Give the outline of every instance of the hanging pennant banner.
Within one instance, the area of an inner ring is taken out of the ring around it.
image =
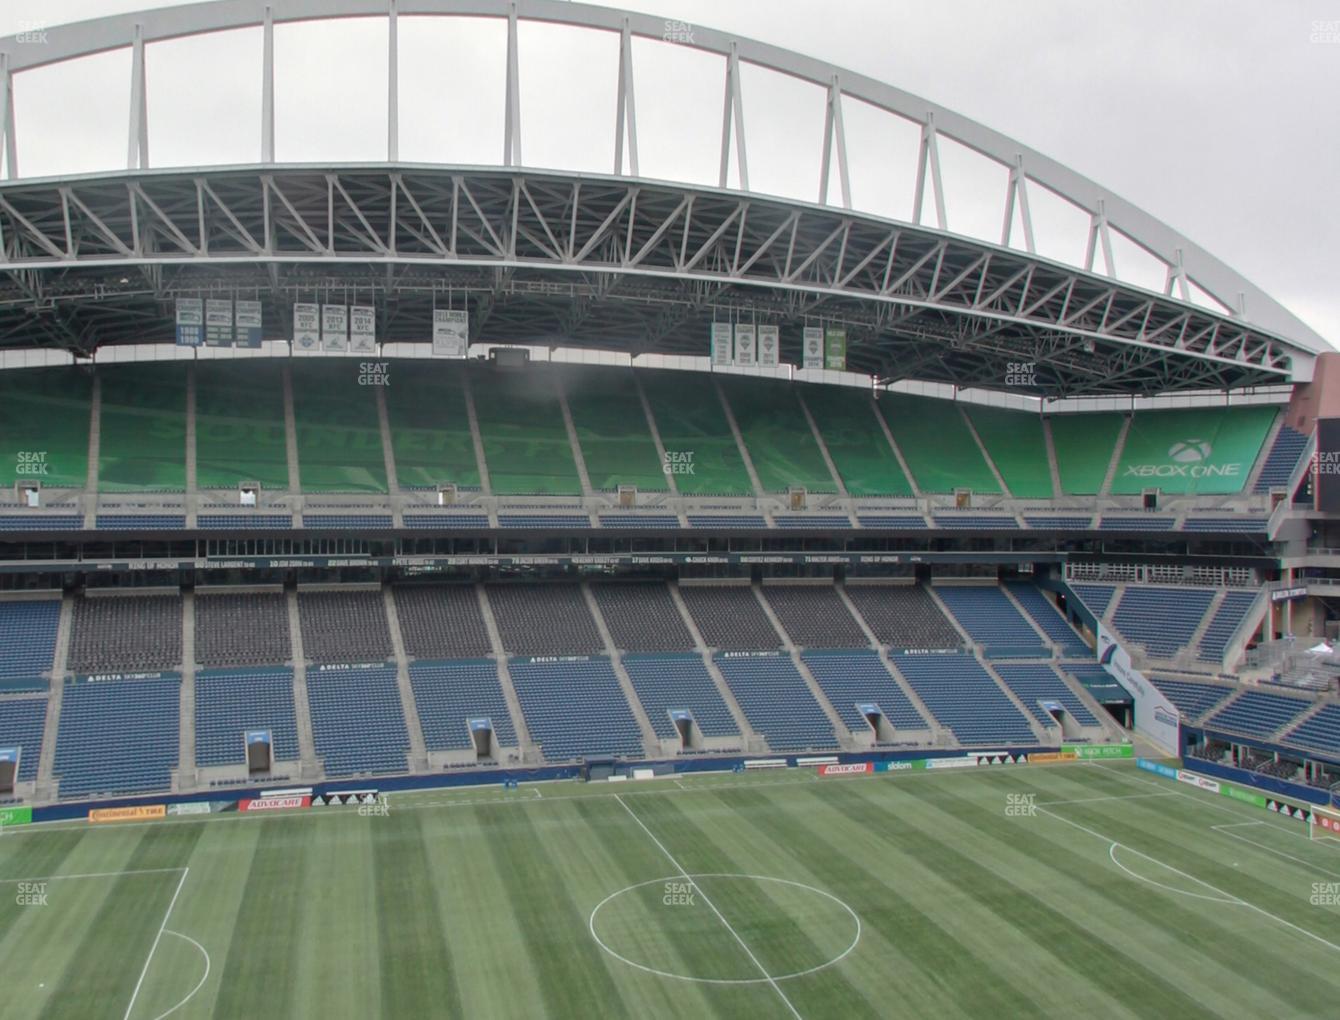
[[[824,367],[830,370],[844,371],[846,367],[846,329],[839,327],[826,327],[825,332],[825,362]]]
[[[774,325],[760,325],[757,329],[757,344],[758,364],[763,367],[775,367],[779,365],[779,328]]]
[[[824,353],[823,332],[820,327],[806,326],[803,332],[803,357],[802,368],[807,369],[822,369],[824,365]]]
[[[322,349],[327,352],[344,353],[348,351],[348,306],[322,304],[321,312]]]
[[[320,314],[319,305],[296,303],[293,307],[293,344],[296,351],[315,352],[320,348]]]
[[[732,338],[733,330],[730,322],[713,322],[711,328],[711,361],[714,366],[728,366],[733,363],[732,344]]]
[[[734,356],[735,364],[742,366],[754,366],[756,362],[756,332],[755,325],[751,323],[737,323],[735,327],[734,341],[735,345]]]
[[[204,320],[203,301],[199,298],[179,298],[176,302],[176,345],[196,347],[200,346],[204,340],[203,324]]]
[[[260,301],[249,301],[239,300],[234,303],[235,333],[235,342],[237,347],[246,348],[257,348],[261,347],[262,331],[262,310]]]
[[[351,306],[349,312],[350,331],[349,329],[350,349],[356,353],[376,353],[375,320],[375,308],[366,306]]]
[[[469,315],[467,310],[434,309],[433,316],[432,352],[435,357],[466,358],[468,354]]]
[[[212,347],[232,347],[234,342],[233,309],[231,300],[210,298],[205,301],[205,344]]]

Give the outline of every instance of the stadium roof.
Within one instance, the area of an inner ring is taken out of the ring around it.
[[[7,178],[0,186],[0,347],[62,347],[84,356],[107,344],[173,341],[173,300],[186,296],[257,298],[263,302],[267,337],[290,336],[293,301],[374,304],[380,340],[426,340],[433,306],[469,304],[472,340],[592,347],[636,353],[705,354],[712,320],[755,321],[780,326],[783,360],[798,362],[802,326],[828,324],[847,328],[848,367],[887,382],[907,378],[1002,390],[1024,374],[1047,396],[1225,390],[1308,379],[1322,340],[1268,295],[1164,224],[1073,171],[995,131],[891,86],[794,52],[700,28],[671,33],[663,18],[550,0],[291,0],[277,9],[251,0],[221,0],[112,17],[48,29],[41,47],[0,39],[0,128]],[[273,24],[390,14],[386,161],[317,166],[275,163]],[[413,164],[400,161],[396,18],[409,13],[493,17],[508,23],[505,119],[501,160],[491,167]],[[145,47],[152,42],[249,26],[264,30],[259,164],[244,166],[149,170]],[[522,161],[517,23],[525,19],[560,24],[619,37],[614,167],[609,175],[531,168]],[[25,180],[15,127],[13,77],[24,70],[125,47],[132,52],[127,168],[100,174]],[[632,67],[634,38],[671,42],[719,57],[724,79],[719,179],[715,185],[652,180],[640,175]],[[750,190],[740,64],[762,66],[819,87],[826,95],[818,201],[810,204]],[[913,222],[894,221],[852,208],[843,107],[855,100],[918,124]],[[1001,237],[973,238],[947,230],[951,201],[940,172],[940,139],[951,139],[1009,171]],[[1037,187],[1068,202],[1091,221],[1086,249],[1073,266],[1037,255],[1027,196]],[[1163,293],[1124,280],[1112,254],[1114,237],[1131,242],[1167,270]]]

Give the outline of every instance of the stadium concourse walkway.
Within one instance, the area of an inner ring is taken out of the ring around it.
[[[173,592],[91,595],[70,600],[68,639],[57,640],[60,602],[0,602],[0,635],[14,635],[0,661],[0,738],[22,746],[24,779],[41,761],[46,681],[39,676],[59,662],[63,687],[51,776],[62,798],[235,785],[249,780],[244,733],[267,733],[274,779],[315,779],[487,765],[572,761],[582,757],[851,750],[874,747],[1026,745],[1050,741],[1058,721],[1040,703],[1059,703],[1089,739],[1105,739],[1091,699],[1050,661],[1075,651],[1078,638],[1036,589],[903,584],[590,582],[498,582],[483,584],[414,583],[196,592],[187,605]],[[1002,626],[1016,649],[1018,632],[1032,635],[1034,660],[985,658]],[[946,598],[971,598],[962,626],[945,613]]]

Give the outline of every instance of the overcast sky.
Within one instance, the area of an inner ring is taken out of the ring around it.
[[[626,0],[621,6],[759,39],[867,74],[955,110],[1057,159],[1142,207],[1256,282],[1336,345],[1340,337],[1340,0],[1136,0],[1085,4],[1060,0],[829,0]],[[282,27],[276,31],[277,155],[281,161],[383,159],[386,145],[386,29],[381,20]],[[497,164],[502,150],[504,34],[502,23],[401,19],[401,156],[408,160]],[[151,165],[255,161],[259,156],[260,32],[255,30],[149,48]],[[613,35],[522,25],[521,50],[523,163],[611,172],[617,51]],[[16,87],[20,169],[24,175],[114,169],[125,164],[130,55],[123,51],[20,75]],[[678,46],[640,41],[633,52],[643,175],[716,184],[723,62]],[[742,75],[751,187],[812,201],[817,197],[823,93],[756,68]],[[910,216],[916,128],[849,100],[844,106],[856,207],[904,219]],[[947,145],[944,158],[950,229],[999,241],[1006,172]],[[165,4],[134,0],[0,0],[0,34]],[[1031,194],[1041,253],[1073,262],[1082,257],[1086,220],[1036,188]],[[1116,256],[1122,277],[1161,288],[1163,272],[1120,244]]]

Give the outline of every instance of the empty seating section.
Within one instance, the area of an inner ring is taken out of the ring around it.
[[[602,651],[603,645],[594,620],[589,611],[580,588],[572,584],[516,584],[488,584],[487,592],[491,607],[504,647],[510,655],[548,655],[587,654]]]
[[[559,377],[563,387],[591,485],[596,491],[614,491],[621,485],[634,485],[641,491],[667,491],[668,484],[631,371],[564,367]]]
[[[789,657],[778,655],[757,655],[737,656],[717,655],[715,661],[751,727],[766,737],[770,750],[779,752],[836,747],[837,738],[831,721],[821,708]]]
[[[814,648],[868,648],[869,641],[832,586],[768,585],[761,588],[763,594],[795,645]]]
[[[752,588],[748,586],[713,586],[681,585],[680,593],[707,647],[730,651],[773,650],[782,646],[782,640],[757,602]]]
[[[196,764],[203,767],[245,764],[244,734],[249,730],[268,730],[271,735],[272,758],[276,761],[295,761],[299,757],[292,670],[277,669],[203,670],[197,673],[195,680],[195,734]]]
[[[480,485],[479,467],[471,431],[463,382],[464,370],[454,365],[417,360],[395,375],[394,384],[385,390],[385,396],[398,484],[403,489],[434,489],[442,485],[453,484],[463,489],[478,489]]]
[[[951,649],[963,647],[964,640],[925,589],[918,585],[893,585],[885,586],[847,585],[847,595],[882,645],[895,649]]]
[[[19,748],[19,767],[15,778],[21,782],[31,781],[36,778],[42,748],[48,701],[44,697],[0,700],[0,748]]]
[[[291,661],[293,657],[286,595],[282,593],[250,593],[242,594],[197,594],[194,600],[195,661],[205,667],[280,664]]]
[[[812,492],[829,493],[836,492],[837,487],[795,393],[793,383],[733,376],[719,376],[718,382],[730,406],[763,489],[768,492],[783,492],[795,485]]]
[[[865,704],[876,704],[896,731],[929,729],[929,724],[889,672],[877,654],[870,651],[805,652],[803,660],[844,724],[854,733],[868,732],[868,721],[857,706]]]
[[[509,661],[509,671],[532,741],[539,744],[546,761],[562,761],[588,756],[615,755],[641,757],[644,753],[640,730],[608,659],[601,657],[549,662],[515,659]]]
[[[186,487],[185,462],[187,372],[183,364],[129,364],[99,368],[101,388],[98,487],[102,492],[184,491]]]
[[[52,774],[59,778],[59,797],[69,798],[169,790],[172,771],[178,765],[180,681],[178,677],[70,683],[64,688]]]
[[[493,652],[492,645],[482,614],[476,589],[472,584],[448,585],[401,585],[393,588],[395,603],[406,654],[415,659],[468,659],[485,657]]]
[[[1261,738],[1265,738],[1292,722],[1314,705],[1313,701],[1251,690],[1245,690],[1241,695],[1206,719],[1203,724],[1208,729],[1219,729]]]
[[[1176,522],[1174,518],[1149,515],[1131,516],[1103,515],[1099,520],[1098,527],[1102,530],[1129,531],[1164,531],[1171,530]]]
[[[282,363],[250,359],[235,362],[225,361],[197,362],[195,366],[195,433],[197,486],[202,489],[236,489],[241,482],[259,483],[265,490],[287,491],[289,484]]]
[[[971,637],[983,646],[988,658],[1046,657],[1050,652],[1039,635],[1009,600],[999,586],[966,586],[944,585],[935,587],[935,592]]]
[[[1111,489],[1113,494],[1138,494],[1153,485],[1170,494],[1233,494],[1243,489],[1278,410],[1272,406],[1249,406],[1140,411],[1133,416]]]
[[[1282,425],[1276,436],[1254,487],[1255,493],[1267,493],[1272,489],[1286,486],[1308,442],[1308,436],[1286,425]]]
[[[1285,734],[1283,739],[1286,743],[1335,756],[1340,753],[1340,705],[1328,704],[1323,707],[1315,714]]]
[[[924,654],[898,654],[893,657],[893,663],[939,722],[951,729],[957,739],[965,745],[1036,745],[1037,740],[1027,720],[974,657],[961,653]]]
[[[329,776],[406,771],[409,744],[395,668],[388,666],[352,669],[338,666],[325,666],[308,669],[306,679],[315,750]]]
[[[182,530],[185,526],[185,516],[181,514],[98,514],[95,519],[95,527],[101,530]]]
[[[547,372],[533,368],[525,372],[508,374],[486,369],[473,371],[469,379],[492,490],[496,494],[581,495],[581,485],[552,377]]]
[[[936,526],[942,528],[972,530],[999,530],[1018,529],[1019,525],[1017,519],[1011,516],[1003,515],[971,514],[937,514],[932,515]]]
[[[592,585],[592,591],[615,646],[618,650],[633,652],[685,651],[695,648],[693,639],[684,623],[665,583],[650,583],[617,583]]]
[[[516,513],[498,512],[498,525],[503,528],[516,528],[536,530],[582,528],[591,528],[591,520],[587,513]]]
[[[484,529],[490,526],[487,513],[440,512],[435,511],[420,513],[405,513],[403,520],[406,528],[419,528],[443,530],[449,531],[455,529],[465,530],[474,529]]]
[[[1039,664],[1008,663],[995,665],[996,672],[1024,706],[1044,725],[1053,725],[1053,720],[1049,712],[1042,708],[1038,702],[1055,702],[1061,704],[1076,722],[1083,726],[1098,726],[1098,721],[1064,681],[1050,664]]]
[[[1108,471],[1114,449],[1122,428],[1123,415],[1113,412],[1058,414],[1050,416],[1048,422],[1051,432],[1062,493],[1093,496],[1099,493]]]
[[[947,493],[961,487],[984,493],[998,493],[999,486],[955,402],[898,394],[886,394],[876,402],[921,492]]]
[[[0,515],[0,531],[13,531],[36,532],[81,530],[83,526],[83,517],[75,515],[53,514],[33,514],[24,516],[10,515]]]
[[[486,718],[491,720],[495,746],[516,747],[518,743],[513,723],[499,682],[496,663],[492,660],[446,662],[415,662],[410,665],[409,673],[416,706],[427,749],[431,751],[467,750],[473,747],[468,720]]]
[[[1197,518],[1189,517],[1183,520],[1182,530],[1192,532],[1226,532],[1250,534],[1262,534],[1267,531],[1268,519],[1264,517],[1241,516],[1243,517],[1207,517]]]
[[[928,527],[925,518],[919,515],[905,514],[863,514],[858,514],[858,522],[861,527],[870,529],[911,530],[924,530]]]
[[[1231,590],[1226,593],[1223,601],[1212,617],[1200,639],[1197,657],[1201,662],[1222,663],[1229,642],[1243,622],[1260,594],[1253,590]]]
[[[721,404],[708,380],[699,376],[670,371],[639,371],[637,375],[652,410],[665,452],[673,470],[678,491],[690,495],[754,495],[753,487]]]
[[[792,528],[821,530],[825,532],[850,529],[852,525],[850,520],[846,515],[826,514],[784,514],[774,513],[773,519],[774,524],[780,528]]]
[[[341,359],[291,362],[296,439],[301,485],[304,492],[358,492],[385,493],[387,489],[385,453],[375,395],[379,388],[358,385],[357,363]]]
[[[1029,514],[1024,514],[1024,522],[1029,528],[1051,530],[1089,530],[1092,523],[1092,517],[1080,515],[1062,516],[1049,516]]]
[[[695,653],[674,654],[625,655],[623,665],[632,682],[638,697],[658,737],[672,740],[679,735],[669,713],[676,710],[690,711],[703,737],[739,737],[739,729],[700,656]]]
[[[302,526],[307,529],[328,529],[351,530],[386,529],[393,527],[393,519],[390,514],[362,513],[337,514],[304,512],[302,516]]]
[[[746,514],[690,514],[686,515],[690,528],[729,528],[752,529],[764,529],[768,526],[766,520],[762,515]]]
[[[1154,684],[1182,714],[1187,720],[1193,722],[1222,702],[1233,693],[1234,688],[1209,684],[1155,677],[1149,677]]]
[[[32,601],[0,602],[0,679],[35,679],[52,668],[61,605],[60,601],[53,599]]]
[[[1015,498],[1049,499],[1054,495],[1042,418],[1035,413],[981,405],[965,405],[965,409],[982,443],[1010,492]]]
[[[1047,594],[1033,584],[1011,584],[1008,589],[1014,600],[1020,604],[1031,619],[1047,636],[1056,647],[1061,657],[1081,658],[1090,655],[1091,651],[1079,635],[1066,620]]]
[[[38,480],[44,488],[83,488],[87,482],[92,379],[83,368],[64,367],[0,371],[0,487],[11,489],[16,482]]]
[[[1172,658],[1190,642],[1214,596],[1214,590],[1187,588],[1165,588],[1130,585],[1125,589],[1112,615],[1113,626],[1124,637],[1143,646],[1151,657]]]
[[[909,497],[913,495],[912,487],[900,465],[880,424],[868,392],[840,386],[806,386],[800,393],[823,437],[825,445],[849,495],[854,497],[873,496]]]
[[[287,514],[202,514],[197,517],[197,527],[203,530],[232,529],[241,530],[261,530],[290,529],[292,525],[292,516]]]
[[[67,664],[70,671],[76,674],[153,671],[178,668],[182,660],[182,603],[179,597],[167,594],[146,596],[114,595],[82,598],[75,601],[72,632]]]
[[[637,513],[601,513],[598,518],[600,527],[605,528],[649,529],[678,529],[680,525],[678,517],[672,513],[659,514]]]
[[[319,663],[366,663],[386,661],[392,657],[393,650],[381,591],[367,590],[348,591],[303,591],[298,594],[299,611],[304,654],[307,660]]]
[[[1068,587],[1096,617],[1101,618],[1105,617],[1116,592],[1116,586],[1107,584],[1092,584],[1069,582]]]

